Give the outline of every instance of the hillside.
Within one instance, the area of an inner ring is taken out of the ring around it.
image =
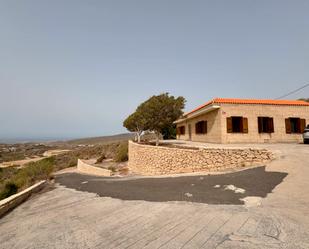
[[[76,139],[67,141],[65,142],[72,145],[87,144],[101,144],[113,142],[118,142],[127,140],[135,138],[133,133],[123,133],[125,134],[121,134],[106,136],[95,137]]]

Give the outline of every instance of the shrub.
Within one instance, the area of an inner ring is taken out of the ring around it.
[[[23,187],[21,186],[25,185],[29,185],[35,182],[35,181],[47,179],[49,178],[49,176],[53,171],[54,158],[51,157],[35,162],[28,163],[27,166],[19,170],[16,176],[16,180],[21,184],[17,186]]]
[[[0,200],[8,197],[12,195],[17,193],[18,189],[18,187],[15,183],[11,182],[7,182],[5,185],[3,190],[1,191],[0,196]]]
[[[113,172],[116,172],[117,170],[115,166],[109,166],[108,169],[109,170]]]
[[[65,168],[72,167],[77,165],[77,161],[78,157],[72,152],[69,152],[67,153],[54,156],[55,163],[54,166],[54,170],[56,171],[61,170]]]
[[[119,162],[123,162],[128,160],[128,144],[127,142],[125,143],[121,143],[118,147],[116,151],[115,158],[114,156],[114,161]]]
[[[102,163],[103,160],[106,159],[106,155],[104,154],[103,154],[97,159],[96,164]]]

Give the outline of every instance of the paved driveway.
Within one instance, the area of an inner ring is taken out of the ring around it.
[[[287,175],[287,173],[265,171],[265,166],[232,173],[215,175],[205,175],[158,178],[147,177],[135,178],[118,178],[98,177],[73,173],[60,175],[56,177],[56,182],[73,189],[95,193],[102,197],[111,197],[124,200],[140,200],[160,202],[175,201],[186,201],[211,204],[244,204],[246,199],[251,196],[260,197],[264,197],[274,189]]]
[[[235,190],[222,190],[223,186],[228,184],[226,177],[221,179],[220,189],[223,193],[233,196],[231,205],[207,204],[207,198],[202,201],[194,200],[194,196],[205,188],[208,196],[213,195],[215,180],[204,175],[205,183],[198,183],[195,190],[186,185],[183,192],[193,194],[182,201],[165,199],[161,199],[165,191],[152,200],[146,200],[135,184],[121,182],[117,198],[100,197],[115,194],[117,187],[113,191],[97,190],[94,186],[87,190],[87,186],[95,185],[107,188],[108,184],[115,185],[119,183],[108,183],[92,178],[78,178],[81,176],[71,175],[72,181],[67,181],[64,175],[58,178],[60,184],[45,193],[36,195],[0,220],[0,248],[179,248],[309,248],[309,180],[309,146],[301,145],[263,145],[275,151],[280,159],[275,161],[266,167],[266,172],[260,167],[261,173],[268,177],[276,171],[276,183],[268,184],[263,193],[273,191],[262,199],[261,206],[244,206],[239,200],[235,203],[235,196],[241,198],[247,197],[252,194],[263,195],[258,190],[264,185],[257,183],[261,178],[257,177],[256,182],[257,186],[256,192],[252,192],[250,181],[245,184],[238,181],[232,182],[235,187],[248,190],[244,193],[234,193]],[[165,179],[158,185],[153,186],[158,193],[162,184],[173,184],[175,178],[170,178],[171,183]],[[175,181],[182,181],[190,183],[199,179],[191,178],[179,178]],[[135,190],[138,194],[124,197],[120,192],[130,193]],[[180,190],[181,182],[174,185]],[[231,178],[243,176],[244,172]],[[143,187],[143,181],[137,185]],[[193,202],[189,202],[189,198],[193,198]],[[168,190],[166,195],[171,196]],[[211,182],[209,187],[206,182]]]

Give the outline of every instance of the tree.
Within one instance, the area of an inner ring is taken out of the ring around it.
[[[135,132],[137,136],[138,143],[140,143],[141,139],[141,134],[142,136],[143,131],[145,131],[146,123],[146,121],[143,115],[140,111],[136,110],[133,114],[130,115],[124,120],[123,125],[126,128],[130,131],[133,132]]]
[[[301,98],[298,100],[300,100],[304,101],[309,102],[309,98]]]
[[[171,126],[167,127],[162,130],[163,139],[175,139],[177,134],[176,133],[176,125],[174,124]]]
[[[183,110],[185,103],[185,97],[177,97],[171,96],[170,97],[168,93],[164,93],[159,95],[150,97],[148,100],[143,103],[137,108],[137,112],[141,113],[145,121],[145,127],[146,129],[154,132],[156,136],[156,145],[160,144],[159,143],[159,135],[172,128],[173,128],[173,122],[179,118],[183,114]]]
[[[156,136],[156,145],[160,144],[159,143],[159,137],[162,133],[166,139],[172,137],[175,132],[175,125],[172,123],[176,120],[183,114],[183,110],[185,103],[184,97],[178,97],[170,96],[167,92],[159,95],[150,97],[150,98],[138,106],[135,112],[128,117],[122,124],[131,132],[136,132],[138,138],[138,142],[140,142],[140,138],[143,131],[149,130],[154,132]]]

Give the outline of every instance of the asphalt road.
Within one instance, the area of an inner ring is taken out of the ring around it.
[[[245,204],[241,199],[249,196],[266,197],[287,175],[287,173],[265,171],[265,167],[257,167],[259,168],[248,169],[243,171],[226,174],[214,175],[206,175],[159,178],[141,178],[137,179],[123,178],[105,178],[79,174],[75,173],[69,173],[56,176],[56,182],[66,187],[81,191],[91,192],[97,194],[102,197],[111,197],[126,200],[139,200],[160,202],[171,201],[186,201],[213,204]]]

